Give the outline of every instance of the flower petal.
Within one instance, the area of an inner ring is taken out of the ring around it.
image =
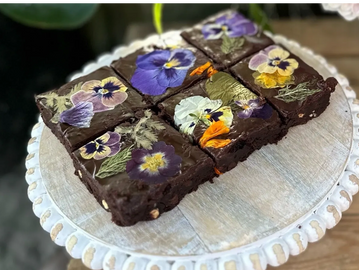
[[[251,107],[250,109],[239,111],[241,112],[238,112],[237,116],[240,118],[245,119],[250,118],[253,112],[253,110]]]
[[[111,77],[106,78],[101,81],[101,86],[105,89],[109,90],[110,91],[118,91],[125,92],[128,88],[116,77],[113,76]]]
[[[110,154],[108,155],[109,157],[112,156],[116,155],[119,151],[120,151],[121,147],[120,143],[115,143],[117,144],[110,145],[109,147],[111,150]]]
[[[229,106],[224,106],[216,111],[216,112],[220,112],[224,113],[218,118],[220,120],[218,121],[223,121],[224,125],[228,127],[230,127],[232,125],[233,117],[232,111],[230,107]]]
[[[259,66],[263,64],[268,62],[268,56],[262,53],[259,53],[254,56],[253,56],[249,62],[249,66],[248,64],[249,69],[253,70],[257,70],[258,66]]]
[[[277,66],[271,66],[267,63],[269,62],[267,62],[260,64],[257,68],[258,72],[263,73],[267,73],[271,74],[277,71]]]
[[[107,97],[103,96],[102,99],[102,104],[108,107],[114,107],[120,104],[121,104],[127,99],[128,95],[126,92],[114,92],[111,97]]]
[[[82,85],[81,90],[88,92],[92,92],[95,86],[96,87],[101,87],[101,81],[97,80],[91,80],[86,82]]]
[[[231,38],[240,37],[244,35],[254,35],[257,33],[258,29],[256,25],[252,22],[248,20],[246,21],[241,21],[231,26],[231,30],[229,31],[228,32],[228,36]]]
[[[148,151],[152,154],[154,154],[158,152],[163,152],[167,150],[170,151],[169,154],[173,154],[174,152],[174,147],[171,145],[165,145],[167,144],[163,141],[160,141],[153,144],[152,150]]]
[[[84,159],[92,159],[96,153],[96,152],[93,141],[89,143],[79,149],[81,157]],[[92,146],[94,147],[91,147]]]
[[[248,104],[251,108],[256,109],[260,109],[263,107],[261,106],[260,105],[260,100],[258,97],[257,99],[253,99],[248,101]]]
[[[155,50],[155,51],[148,53],[144,55],[139,55],[137,58],[136,63],[137,67],[146,70],[155,70],[163,66],[170,58],[171,52],[168,50]]]
[[[144,161],[145,156],[149,155],[149,151],[145,149],[136,149],[132,151],[132,160],[135,160],[133,161],[139,164],[142,164]]]
[[[297,69],[299,65],[297,61],[294,59],[287,59],[283,61],[282,60],[280,66],[279,64],[278,73],[282,76],[289,76],[293,74],[295,69]]]
[[[159,76],[160,69],[154,70],[148,70],[137,68],[134,74],[131,79],[131,84],[136,88],[143,94],[156,96],[165,93],[167,86],[163,86],[159,85],[157,78],[158,74]]]
[[[171,51],[170,60],[170,61],[176,59],[180,64],[174,67],[176,69],[188,69],[192,67],[193,66],[196,59],[192,51],[191,51],[187,49],[175,49]]]
[[[64,123],[80,128],[86,128],[90,127],[90,124],[94,114],[93,109],[93,104],[89,102],[79,102],[73,107],[61,113],[59,122]]]
[[[106,132],[106,133],[99,137],[94,140],[98,142],[101,144],[106,144],[110,138],[111,137],[110,132]]]
[[[279,47],[274,49],[270,51],[269,51],[268,55],[269,59],[274,59],[283,60],[287,58],[290,54],[289,52],[282,49],[282,48]]]
[[[182,159],[181,157],[175,154],[174,154],[167,159],[166,160],[166,167],[164,168],[159,168],[158,170],[159,172],[162,176],[171,177],[175,175],[180,172],[181,165]]]
[[[254,110],[251,117],[265,119],[263,120],[269,119],[272,115],[273,111],[272,107],[268,104],[267,103],[263,105],[262,109],[258,109]]]
[[[87,101],[93,98],[94,96],[92,92],[88,92],[81,90],[72,95],[70,99],[71,99],[71,102],[75,105],[79,103],[80,102]]]
[[[209,140],[204,146],[204,147],[221,148],[229,144],[232,141],[229,139],[211,139],[213,140]]]
[[[218,121],[214,123],[208,128],[207,129],[202,136],[199,142],[202,148],[210,139],[211,139],[220,135],[224,134],[229,133],[230,129],[224,125],[225,124],[221,121]]]
[[[103,145],[102,150],[100,153],[98,150],[95,154],[93,158],[96,160],[100,160],[107,157],[111,154],[111,148],[105,145]]]
[[[159,74],[157,78],[157,81],[160,86],[165,87],[176,87],[181,86],[186,76],[188,69],[177,69],[172,68],[168,69],[163,69]]]
[[[223,32],[220,24],[207,24],[202,27],[202,34],[203,34],[205,39],[209,40],[213,40],[218,39],[223,35]]]
[[[121,135],[116,132],[112,132],[110,131],[106,133],[109,134],[110,137],[108,139],[106,143],[107,146],[109,146],[119,143],[121,138]]]

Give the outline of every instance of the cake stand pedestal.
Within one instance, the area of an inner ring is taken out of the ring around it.
[[[301,254],[310,242],[316,242],[324,236],[326,229],[332,229],[340,220],[343,212],[349,208],[354,194],[359,190],[359,101],[355,99],[355,94],[344,77],[322,57],[277,34],[273,39],[286,47],[320,72],[324,77],[335,76],[340,83],[331,98],[331,104],[321,116],[304,125],[291,128],[287,136],[276,145],[269,145],[254,153],[245,161],[229,172],[215,179],[214,184],[207,183],[200,186],[197,192],[187,195],[178,207],[151,222],[142,222],[131,227],[119,227],[111,222],[111,214],[104,211],[75,175],[71,159],[65,149],[41,120],[34,126],[28,146],[26,181],[29,185],[28,195],[33,204],[34,213],[39,217],[41,226],[50,233],[52,239],[57,245],[65,246],[72,258],[81,258],[84,264],[91,269],[157,270],[258,270],[265,269],[267,265],[278,266],[286,262],[289,256]],[[81,73],[74,74],[71,79],[77,78],[137,49],[159,41],[155,34],[143,41],[135,42],[128,47],[120,47],[111,54],[102,55],[96,62],[87,64]],[[181,40],[178,30],[163,35],[167,44]]]

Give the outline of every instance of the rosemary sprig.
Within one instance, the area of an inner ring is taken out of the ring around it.
[[[309,87],[310,83],[308,82],[304,82],[299,84],[293,88],[289,88],[290,86],[288,85],[284,88],[280,89],[275,97],[276,98],[285,102],[288,103],[296,101],[302,101],[306,99],[309,95],[310,96],[322,90],[318,88],[310,89]]]

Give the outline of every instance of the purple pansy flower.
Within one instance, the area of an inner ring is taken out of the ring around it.
[[[93,112],[99,112],[114,109],[114,107],[122,103],[126,100],[128,96],[126,92],[127,88],[120,80],[115,77],[109,77],[102,80],[93,80],[85,82],[82,86],[80,91],[77,92],[71,96],[71,100],[74,105],[80,102],[85,101],[93,103]]]
[[[246,35],[253,35],[257,33],[257,26],[252,22],[239,13],[234,12],[234,13],[224,15],[216,19],[216,22],[211,24],[207,24],[202,27],[202,32],[205,39],[217,39],[221,38],[223,34],[224,34],[231,38],[240,37]]]
[[[93,109],[93,104],[90,102],[79,102],[73,107],[67,110],[63,111],[60,115],[60,117],[59,122],[64,123],[80,128],[86,128],[90,127],[90,123],[94,114]]]
[[[196,59],[192,51],[185,49],[176,49],[172,50],[156,50],[147,54],[138,56],[136,62],[137,68],[131,79],[131,84],[144,94],[156,96],[164,93],[168,87],[177,87],[182,84],[186,76],[188,69],[193,66]]]
[[[166,142],[161,141],[154,144],[152,150],[140,149],[136,149],[132,151],[132,159],[128,161],[126,167],[126,171],[131,179],[138,180],[148,183],[154,184],[161,183],[180,172],[182,158],[175,154],[174,146],[170,145],[166,145]]]
[[[99,160],[108,157],[113,156],[119,152],[121,147],[120,142],[121,137],[118,133],[114,132],[107,132],[107,133],[88,143],[84,146],[79,149],[81,157],[85,159],[92,159]]]
[[[241,111],[237,113],[238,117],[244,119],[250,118],[250,117],[254,118],[258,118],[267,119],[271,117],[273,109],[272,110],[271,106],[266,103],[264,105],[260,105],[260,100],[258,99],[253,99],[246,102],[248,103],[241,101],[235,101],[236,104],[244,110]]]

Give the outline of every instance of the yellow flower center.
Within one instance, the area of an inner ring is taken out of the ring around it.
[[[282,62],[279,60],[274,60],[273,62],[272,60],[272,65],[277,66]]]
[[[255,76],[255,82],[265,88],[272,88],[279,87],[283,87],[286,85],[291,83],[293,79],[292,76],[284,76],[280,75],[276,70],[276,72],[272,74],[264,73],[258,74],[254,73],[258,76]]]
[[[108,93],[110,91],[104,88],[102,88],[98,91],[103,95],[104,95]]]
[[[250,108],[251,107],[247,104],[245,104],[241,107],[245,110],[246,110]]]
[[[221,27],[222,31],[227,31],[228,29],[228,27],[224,25]]]
[[[170,68],[175,67],[181,64],[179,60],[174,58],[175,59],[171,59],[169,62],[168,61],[165,65],[166,68]]]
[[[96,140],[95,142],[96,150],[98,150],[100,145]]]
[[[145,159],[145,164],[144,162],[141,166],[142,171],[143,170],[147,169],[151,172],[157,172],[159,168],[166,166],[164,165],[166,164],[164,159],[163,158],[163,154],[159,153],[156,154],[151,156],[146,156]]]

